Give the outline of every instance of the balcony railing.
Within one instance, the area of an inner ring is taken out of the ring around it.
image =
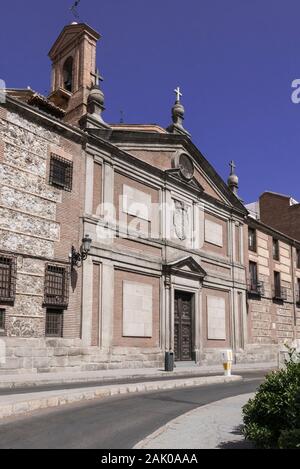
[[[264,286],[264,282],[260,281],[254,281],[256,282],[250,281],[248,284],[248,292],[250,295],[263,296],[265,291]]]
[[[283,287],[273,287],[273,299],[277,300],[286,301],[288,296],[288,293],[287,288]]]

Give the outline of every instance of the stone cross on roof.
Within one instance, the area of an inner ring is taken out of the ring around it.
[[[232,176],[235,172],[236,166],[233,160],[232,160],[229,165],[231,169],[231,174]]]
[[[180,98],[184,95],[181,92],[179,85],[174,91],[176,95],[176,102],[180,103],[178,102],[180,102]]]
[[[95,72],[96,73],[91,73],[91,76],[95,78],[95,82],[94,84],[95,86],[99,86],[101,80],[102,81],[103,81],[103,77],[100,74],[100,72],[98,68],[97,68]]]

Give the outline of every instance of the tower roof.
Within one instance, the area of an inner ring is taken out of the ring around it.
[[[65,26],[50,50],[48,55],[52,60],[56,55],[58,50],[62,51],[62,48],[67,47],[71,44],[73,40],[78,39],[78,36],[85,35],[85,34],[91,37],[93,40],[98,41],[101,37],[101,35],[91,27],[84,23],[72,23],[72,24]]]

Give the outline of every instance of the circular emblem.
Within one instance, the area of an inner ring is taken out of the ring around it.
[[[191,159],[187,154],[184,153],[180,155],[179,160],[179,169],[181,174],[186,180],[190,180],[193,178],[194,172],[194,167],[193,163]]]

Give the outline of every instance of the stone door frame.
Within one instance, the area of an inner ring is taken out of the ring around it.
[[[201,347],[201,335],[202,313],[202,286],[206,273],[197,261],[192,257],[187,257],[171,263],[165,264],[164,269],[164,302],[162,328],[162,347],[164,351],[174,350],[174,317],[175,291],[180,291],[193,294],[194,300],[193,310],[194,314],[193,327],[193,358],[197,363],[200,359]]]

